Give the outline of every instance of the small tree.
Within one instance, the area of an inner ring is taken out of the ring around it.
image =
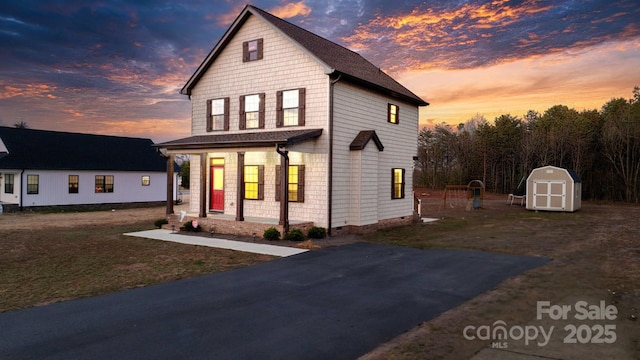
[[[181,167],[180,174],[182,185],[183,188],[189,189],[190,187],[190,161],[184,161]]]

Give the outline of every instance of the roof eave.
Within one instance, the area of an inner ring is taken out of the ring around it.
[[[413,104],[417,106],[427,106],[430,104],[414,94],[413,97],[394,91],[386,87],[380,86],[364,80],[358,77],[353,76],[343,72],[334,71],[335,74],[340,74],[344,78],[351,82],[390,96],[398,99],[406,101]]]

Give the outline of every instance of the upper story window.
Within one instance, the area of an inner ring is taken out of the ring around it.
[[[265,116],[265,96],[264,92],[259,94],[240,96],[240,120],[239,129],[260,129],[264,128]]]
[[[150,186],[150,176],[148,175],[143,175],[141,179],[141,185],[144,186]]]
[[[14,192],[14,174],[4,174],[5,179],[4,186],[4,192],[8,194],[13,194]]]
[[[247,62],[259,60],[263,58],[263,38],[249,41],[243,42],[243,62]]]
[[[304,126],[305,116],[305,88],[296,89],[277,92],[277,109],[276,125],[277,127],[290,126]]]
[[[216,131],[229,130],[229,98],[227,97],[225,98],[215,99],[207,101],[207,131]]]
[[[394,124],[398,124],[399,122],[398,116],[399,112],[399,108],[397,105],[388,103],[388,122]]]

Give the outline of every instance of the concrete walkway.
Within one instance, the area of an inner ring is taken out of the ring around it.
[[[305,249],[298,249],[290,247],[271,245],[253,243],[215,238],[210,238],[199,236],[192,236],[173,233],[169,230],[159,229],[151,230],[129,233],[123,235],[138,237],[181,243],[185,244],[196,245],[220,248],[239,251],[254,253],[284,257],[295,255],[309,251]]]

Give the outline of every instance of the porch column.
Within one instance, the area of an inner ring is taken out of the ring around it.
[[[200,196],[199,217],[204,219],[207,215],[207,206],[206,202],[207,186],[207,153],[201,153],[200,156]]]
[[[244,195],[245,191],[244,182],[244,162],[245,152],[237,152],[237,186],[236,197],[237,195],[236,204],[236,221],[244,221]]]
[[[173,193],[174,181],[174,154],[168,154],[167,159],[167,189],[166,196],[167,194],[166,207],[166,215],[171,215],[174,211],[173,207],[174,205]]]
[[[283,226],[283,229],[286,234],[289,230],[289,205],[288,182],[288,172],[289,162],[288,151],[277,148],[277,152],[281,155],[281,181],[280,214],[280,219],[279,224]]]

